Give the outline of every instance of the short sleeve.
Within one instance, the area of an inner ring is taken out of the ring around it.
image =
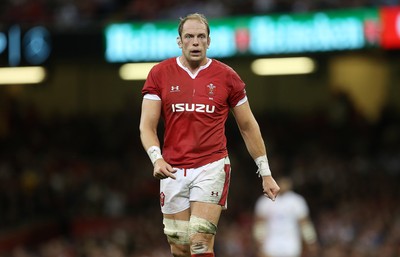
[[[231,88],[231,92],[228,101],[229,101],[229,105],[231,108],[237,106],[239,102],[247,99],[245,87],[245,84],[237,73],[232,69],[230,69],[230,79],[229,77]]]
[[[157,65],[151,69],[149,73],[142,89],[142,96],[149,94],[152,95],[156,95],[161,98],[160,90],[158,86],[158,80],[157,82],[158,75],[157,77],[158,72],[158,68]]]
[[[298,195],[296,195],[296,201],[293,202],[294,207],[295,205],[297,217],[300,219],[307,217],[309,214],[309,210],[306,201],[302,196]]]

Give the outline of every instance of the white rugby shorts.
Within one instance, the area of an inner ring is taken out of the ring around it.
[[[231,167],[229,157],[224,158],[219,160],[205,165],[198,168],[184,169],[177,169],[176,174],[175,172],[176,179],[167,178],[160,180],[160,202],[162,214],[174,214],[189,208],[191,200],[192,201],[220,204],[225,210],[227,207],[227,199],[230,180]]]

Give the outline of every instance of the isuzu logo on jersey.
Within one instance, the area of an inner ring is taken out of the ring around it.
[[[210,105],[206,104],[198,104],[191,103],[193,104],[185,103],[175,103],[177,104],[172,104],[172,112],[185,112],[183,111],[190,112],[209,113],[214,113],[215,111],[215,106]]]

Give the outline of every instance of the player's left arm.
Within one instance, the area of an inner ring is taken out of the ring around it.
[[[248,100],[242,104],[233,108],[232,111],[238,125],[238,127],[242,136],[249,153],[256,163],[258,167],[258,173],[262,176],[263,182],[263,186],[264,194],[274,201],[280,189],[279,187],[273,178],[269,167],[266,150],[265,144],[258,123],[255,118],[252,112]]]
[[[248,100],[246,102],[240,105],[233,108],[233,113],[244,141],[249,152],[253,159],[261,156],[266,155],[266,148],[261,133],[258,123],[255,118],[252,112]]]

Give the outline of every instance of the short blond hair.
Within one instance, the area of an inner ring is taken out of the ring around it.
[[[193,14],[189,14],[182,18],[180,18],[180,22],[178,28],[178,32],[180,37],[182,36],[182,32],[184,23],[188,20],[197,20],[205,24],[206,26],[207,31],[207,35],[208,37],[210,33],[210,29],[209,24],[207,19],[203,14],[197,13],[191,13]]]

